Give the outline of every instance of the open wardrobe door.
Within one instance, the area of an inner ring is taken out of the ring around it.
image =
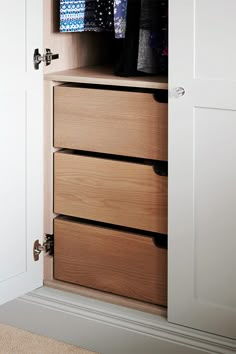
[[[236,338],[236,259],[235,255],[236,241],[236,142],[235,136],[236,128],[236,47],[235,42],[236,24],[235,20],[236,4],[235,0],[178,0],[170,0],[170,65],[169,136],[169,279],[168,318],[172,322],[224,336]]]
[[[33,244],[36,239],[41,239],[43,235],[43,114],[43,69],[35,70],[33,59],[35,49],[42,49],[42,20],[43,0],[12,0],[10,1],[1,1],[1,30],[0,39],[1,45],[0,68],[0,115],[1,119],[0,142],[1,152],[0,197],[1,222],[0,273],[0,304],[4,303],[42,285],[42,261],[35,262],[33,255]]]

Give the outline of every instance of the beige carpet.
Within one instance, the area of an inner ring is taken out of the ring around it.
[[[50,338],[44,337],[28,332],[8,326],[0,324],[0,354],[71,354],[92,354],[92,352],[70,345],[54,340]]]

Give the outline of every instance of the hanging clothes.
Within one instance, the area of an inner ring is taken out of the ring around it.
[[[75,1],[67,0],[60,0],[60,31],[63,32],[79,32],[84,30],[84,18],[85,4],[85,0],[79,0]]]
[[[90,31],[101,32],[103,29],[96,24],[95,19],[96,0],[60,0],[60,32],[79,32]]]
[[[127,7],[127,20],[126,27],[125,38],[121,39],[115,39],[115,54],[114,73],[115,75],[128,77],[129,76],[136,76],[140,74],[137,70],[138,51],[139,41],[139,32],[141,0],[128,0]]]
[[[96,19],[95,14],[97,1],[95,0],[85,0],[85,31],[91,31],[100,32],[104,30],[104,28],[103,28],[96,23]]]
[[[114,28],[114,15],[113,17],[114,11],[114,0],[96,0],[95,5],[95,12],[94,10],[95,21],[96,25],[100,28],[107,31],[112,31]]]
[[[129,0],[114,0],[114,26],[115,38],[125,38],[126,29],[127,13],[127,1]]]
[[[168,4],[167,0],[141,0],[141,11],[140,22],[139,41],[138,62],[137,69],[148,74],[152,74],[167,73],[168,67]]]

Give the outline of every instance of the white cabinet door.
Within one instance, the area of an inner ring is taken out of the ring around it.
[[[0,303],[3,303],[42,285],[42,261],[34,262],[33,257],[33,241],[42,238],[43,232],[43,152],[42,133],[43,129],[42,122],[42,82],[43,78],[42,69],[35,71],[33,65],[33,53],[35,48],[42,48],[42,0],[16,0],[6,1],[0,0],[1,18],[1,26],[0,41],[1,45],[0,58],[0,163],[0,249]]]
[[[225,336],[236,338],[236,167],[236,19],[236,0],[170,0],[170,65],[169,136],[169,294],[168,313],[169,321]],[[178,87],[183,87],[186,94],[177,98],[178,94],[173,90]]]

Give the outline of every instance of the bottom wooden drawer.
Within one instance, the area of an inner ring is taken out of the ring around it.
[[[148,302],[165,306],[167,305],[167,249],[158,247],[156,241],[155,244],[152,237],[112,229],[69,220],[60,217],[55,219],[54,224],[55,249],[54,258],[54,278],[60,280],[120,295],[141,300]]]

